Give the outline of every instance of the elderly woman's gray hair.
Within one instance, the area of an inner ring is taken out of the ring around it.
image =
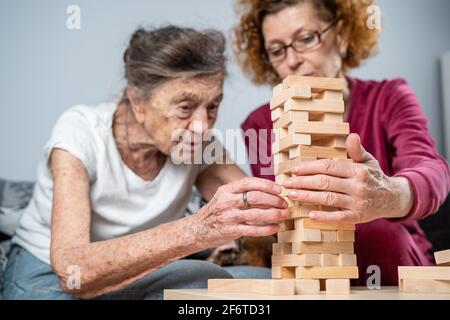
[[[226,71],[225,64],[225,38],[221,32],[214,30],[199,31],[189,28],[182,28],[174,26],[167,26],[162,28],[147,30],[140,28],[133,33],[128,47],[124,54],[125,70],[125,77],[128,82],[128,86],[132,86],[137,89],[141,99],[148,99],[154,89],[168,80],[178,78],[190,78],[195,76],[221,74],[225,75]],[[130,104],[125,90],[122,99],[122,103]]]

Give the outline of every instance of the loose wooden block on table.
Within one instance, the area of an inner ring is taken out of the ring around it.
[[[295,282],[295,294],[298,295],[310,295],[319,294],[320,292],[320,280],[314,279],[296,279]]]
[[[358,266],[343,266],[345,267],[337,266],[329,266],[325,267],[295,267],[295,278],[312,279],[356,279],[359,277]]]
[[[208,292],[225,292],[246,293],[252,293],[253,279],[208,279]]]
[[[279,279],[281,280],[259,279],[257,280],[252,280],[253,282],[252,289],[252,293],[256,294],[265,295],[274,295],[278,296],[287,295],[295,295],[295,281],[293,280]]]
[[[326,293],[329,294],[350,294],[350,279],[326,279],[325,281]]]
[[[442,266],[450,266],[450,249],[448,250],[447,250],[436,252],[434,254],[436,262],[437,265]]]
[[[295,254],[317,253],[324,254],[354,254],[354,244],[350,242],[328,242],[314,243],[292,243],[292,253]]]
[[[282,91],[277,95],[273,97],[270,101],[270,109],[272,110],[282,105],[288,100],[292,98],[311,99],[312,95],[311,88],[307,86],[294,86]]]
[[[210,279],[208,282],[208,292],[215,293],[221,292],[236,293],[248,293],[270,295],[291,295],[295,294],[295,280],[291,280],[251,279]]]
[[[284,87],[301,86],[309,86],[313,92],[334,91],[343,91],[346,85],[345,80],[341,78],[332,78],[316,77],[294,76],[287,76],[282,83]]]
[[[309,267],[316,266],[321,266],[321,254],[312,254],[294,255],[272,255],[272,267],[288,267],[309,266]]]
[[[398,271],[399,279],[418,279],[441,280],[450,280],[450,267],[444,266],[427,266],[423,267],[403,266],[399,266]],[[294,246],[293,249],[294,252]]]
[[[401,279],[399,283],[399,288],[400,292],[419,293],[450,293],[450,281],[446,280],[421,279],[420,279]]]

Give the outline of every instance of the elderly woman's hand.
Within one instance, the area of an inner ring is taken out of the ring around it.
[[[195,215],[195,225],[191,226],[196,229],[197,240],[206,248],[217,247],[244,236],[250,236],[255,237],[272,235],[279,231],[279,223],[288,219],[287,202],[279,196],[282,190],[280,186],[269,180],[248,177],[220,187],[210,202],[205,206]],[[247,198],[247,203],[244,203],[244,192]]]
[[[286,181],[284,187],[290,190],[289,199],[305,203],[340,208],[340,211],[315,211],[310,213],[310,218],[315,220],[358,224],[371,221],[380,218],[400,218],[406,216],[410,211],[414,202],[413,193],[408,180],[402,177],[389,177],[384,174],[378,162],[372,155],[365,151],[361,144],[359,136],[352,133],[347,140],[347,152],[354,163],[341,161],[321,160],[302,163],[293,170],[293,178]]]

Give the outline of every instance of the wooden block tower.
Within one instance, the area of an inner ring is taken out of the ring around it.
[[[349,124],[343,121],[344,109],[343,91],[345,83],[343,79],[290,76],[274,89],[274,96],[270,103],[275,139],[272,149],[274,159],[276,182],[282,185],[288,178],[292,177],[291,170],[301,162],[323,159],[331,159],[337,161],[348,161],[345,146],[346,139],[349,133]],[[314,210],[327,211],[336,211],[340,209],[290,201],[287,197],[289,190],[284,190],[283,195],[289,203],[289,220],[283,223],[281,230],[278,234],[278,243],[273,245],[272,279],[299,279],[296,287],[305,287],[326,289],[327,293],[350,293],[350,279],[358,278],[358,269],[354,252],[354,225],[316,222],[309,219],[309,213]]]
[[[329,294],[350,294],[350,279],[359,278],[356,257],[354,253],[355,225],[317,222],[309,219],[309,213],[314,210],[335,211],[340,209],[290,201],[287,197],[289,190],[283,190],[283,195],[289,204],[289,219],[281,224],[281,230],[278,234],[278,242],[273,245],[272,268],[272,280],[228,280],[210,280],[208,286],[209,292],[233,292],[274,295],[317,294],[324,290]],[[276,182],[281,185],[292,176],[291,170],[301,162],[323,159],[331,159],[337,161],[347,161],[346,140],[349,133],[349,124],[344,122],[343,116],[345,109],[343,94],[345,83],[343,79],[290,76],[274,89],[273,97],[270,103],[275,139],[272,149],[274,159]]]

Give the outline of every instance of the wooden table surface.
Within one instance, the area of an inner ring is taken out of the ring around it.
[[[252,294],[241,294],[219,293],[208,293],[207,289],[191,289],[169,290],[164,290],[164,300],[431,300],[450,300],[450,294],[420,293],[403,293],[399,292],[398,287],[384,287],[379,290],[370,290],[364,287],[352,287],[350,295],[327,295],[323,293],[316,295],[275,296],[267,296]]]

